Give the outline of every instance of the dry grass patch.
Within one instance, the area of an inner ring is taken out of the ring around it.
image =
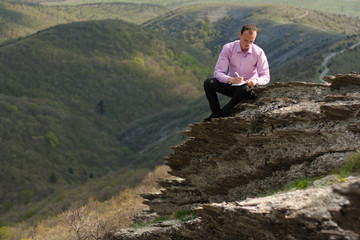
[[[169,179],[172,177],[168,174],[169,168],[166,166],[159,166],[153,171],[147,174],[141,183],[136,188],[129,188],[123,191],[117,196],[110,199],[104,202],[100,202],[91,198],[89,199],[87,204],[79,208],[69,210],[39,223],[34,227],[30,227],[25,224],[19,224],[14,227],[9,227],[9,233],[6,240],[21,239],[52,240],[74,239],[81,240],[87,239],[96,240],[101,239],[104,234],[109,231],[115,231],[119,229],[129,227],[133,222],[133,218],[146,207],[142,202],[144,200],[139,196],[142,193],[157,191],[159,187],[156,181],[160,178]]]

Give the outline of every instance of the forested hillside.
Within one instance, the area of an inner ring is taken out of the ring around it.
[[[73,7],[66,5],[41,5],[33,1],[27,3],[23,2],[0,1],[0,22],[1,26],[0,31],[0,42],[20,37],[24,37],[44,29],[60,24],[91,20],[118,19],[138,24],[153,18],[167,11],[167,7],[161,5],[112,2],[84,3]]]
[[[135,25],[116,20],[87,22],[58,26],[20,40],[9,42],[0,47],[0,63],[1,135],[1,203],[1,216],[5,217],[5,212],[10,211],[20,205],[36,202],[52,194],[59,187],[69,184],[76,185],[89,179],[98,178],[115,170],[134,164],[131,157],[133,150],[128,146],[122,144],[121,132],[132,122],[189,104],[201,95],[201,81],[209,74],[212,58],[177,41],[151,32]],[[141,164],[149,168],[162,161],[160,157]],[[109,197],[116,188],[105,194],[95,193],[103,198]]]
[[[359,44],[355,44],[354,47],[351,47],[347,49],[344,50],[346,51],[341,51],[335,56],[330,61],[328,65],[328,66],[330,70],[329,75],[333,75],[344,72],[360,72],[360,42],[359,40]]]

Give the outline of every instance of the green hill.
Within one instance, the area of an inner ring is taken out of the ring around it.
[[[140,24],[174,10],[189,7],[193,7],[200,4],[217,4],[222,3],[217,8],[221,8],[224,3],[218,0],[206,0],[190,1],[179,0],[175,1],[157,0],[152,1],[144,0],[131,1],[117,0],[98,0],[94,1],[82,0],[73,1],[25,0],[20,1],[16,0],[2,0],[0,3],[0,42],[10,39],[26,36],[40,30],[59,24],[69,23],[79,21],[111,19],[120,19],[129,22]],[[311,1],[301,2],[293,0],[277,0],[267,1],[259,0],[248,3],[238,0],[227,1],[227,4],[241,4],[242,8],[267,5],[278,5],[279,11],[272,11],[272,15],[276,17],[280,14],[283,14],[284,8],[291,8],[295,7],[303,9],[295,13],[297,17],[305,14],[307,9],[320,10],[326,18],[330,17],[335,18],[338,24],[331,24],[326,26],[325,30],[332,30],[333,27],[344,25],[348,25],[349,18],[344,15],[360,17],[358,11],[359,3],[355,1],[340,1],[333,0]],[[359,24],[358,18],[354,18],[350,22],[356,21]],[[300,21],[296,17],[292,20]],[[270,19],[273,16],[269,15]],[[307,20],[303,17],[302,20]]]
[[[24,1],[21,2],[17,1],[4,1],[0,1],[0,42],[20,37],[24,37],[39,31],[56,25],[81,21],[96,20],[103,20],[107,19],[122,20],[139,24],[151,19],[169,10],[166,6],[149,4],[141,4],[121,2],[86,3],[74,6],[64,5],[41,5],[33,1],[27,3]]]
[[[295,0],[254,0],[250,2],[242,0],[228,0],[226,3],[231,4],[240,4],[250,6],[274,5],[285,6],[291,6],[311,9],[325,11],[331,13],[342,14],[355,17],[360,16],[358,10],[360,6],[359,2],[355,0],[340,1],[336,0],[320,0],[316,1],[308,0],[299,1]],[[192,6],[200,4],[223,4],[225,3],[223,0],[194,0],[190,1],[182,0],[174,0],[170,1],[166,0],[132,0],[131,3],[142,4],[152,4],[160,6],[165,6],[171,8],[175,8],[187,6],[192,5]],[[70,6],[68,5],[74,6],[91,3],[94,4],[114,2],[126,3],[130,1],[126,0],[75,0],[71,1],[59,0],[23,0],[20,2],[33,3],[49,6]],[[12,2],[18,2],[18,0],[6,0]]]
[[[135,164],[131,162],[132,149],[121,142],[120,134],[131,122],[167,111],[173,111],[181,106],[188,105],[202,94],[201,85],[204,78],[211,72],[212,58],[175,40],[159,34],[155,34],[136,25],[114,20],[83,22],[57,26],[20,40],[8,42],[0,46],[0,72],[1,136],[0,163],[2,167],[0,178],[2,192],[0,209],[2,218],[5,212],[16,209],[18,205],[24,205],[39,201],[65,185],[75,186],[92,178],[96,179],[118,169],[122,169]],[[156,163],[143,164],[152,168]]]

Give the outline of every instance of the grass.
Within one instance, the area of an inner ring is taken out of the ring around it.
[[[299,190],[300,189],[305,189],[311,186],[313,186],[314,181],[315,181],[322,178],[324,176],[319,176],[321,177],[305,178],[307,177],[298,179],[295,180],[284,189],[285,191],[291,189],[295,188],[295,189]]]
[[[320,177],[312,177],[314,178],[308,177],[304,177],[296,179],[292,181],[282,188],[280,189],[276,189],[266,192],[259,194],[258,197],[264,197],[276,194],[278,193],[290,191],[295,189],[298,190],[303,190],[309,187],[313,186],[314,181],[315,181],[322,178],[322,176]]]
[[[89,198],[86,204],[65,211],[59,214],[49,215],[48,218],[34,223],[29,221],[9,226],[0,227],[0,240],[2,235],[9,237],[4,239],[22,239],[31,236],[31,239],[42,240],[50,240],[77,239],[75,233],[74,226],[76,226],[82,236],[89,236],[83,239],[100,239],[101,235],[108,231],[115,231],[124,228],[130,227],[134,216],[140,212],[146,207],[142,203],[143,199],[140,196],[141,193],[156,191],[159,187],[156,181],[159,178],[168,179],[172,177],[168,174],[169,168],[166,166],[159,166],[145,176],[141,182],[135,186],[127,188],[119,193],[114,195],[108,200],[100,202],[93,198]],[[156,222],[163,221],[160,217]],[[74,192],[74,195],[79,194]]]
[[[177,219],[182,222],[188,221],[196,218],[197,217],[195,213],[192,211],[188,209],[181,209],[177,210],[173,215],[173,218]]]
[[[347,177],[354,175],[359,175],[360,173],[360,150],[358,150],[348,158],[346,162],[341,169],[337,169],[329,173],[328,175],[339,175],[339,179],[335,181],[338,182],[344,182]],[[314,182],[315,181],[321,179],[326,176],[318,176],[316,177],[305,177],[296,179],[291,182],[284,187],[283,188],[274,190],[260,194],[257,196],[262,197],[269,196],[277,193],[284,192],[296,189],[297,190],[303,190],[313,186]]]
[[[353,175],[359,175],[360,173],[360,150],[357,150],[355,153],[348,158],[345,164],[342,168],[340,172],[340,176],[343,178]]]
[[[158,223],[160,223],[171,219],[167,217],[159,217],[152,220],[153,221],[148,221],[136,223],[133,224],[129,227],[136,229],[141,228],[152,225]]]

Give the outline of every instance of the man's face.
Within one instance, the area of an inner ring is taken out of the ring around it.
[[[243,52],[247,52],[247,51],[256,39],[257,33],[256,31],[251,31],[246,30],[243,34],[239,33],[240,39],[240,43],[241,49]]]

